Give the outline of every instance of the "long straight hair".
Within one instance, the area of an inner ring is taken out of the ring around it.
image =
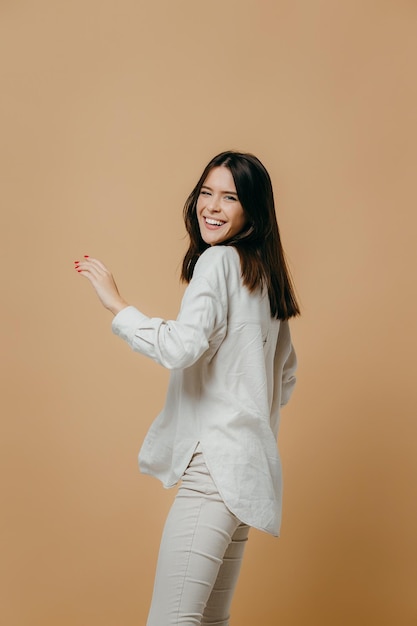
[[[227,151],[216,156],[208,163],[195,187],[190,194],[184,206],[184,221],[191,242],[182,263],[181,279],[187,283],[191,280],[196,262],[201,254],[210,246],[202,239],[198,222],[196,207],[201,188],[211,170],[219,166],[227,167],[233,176],[238,197],[248,222],[243,230],[230,239],[219,245],[232,245],[237,249],[240,259],[243,284],[252,292],[261,287],[267,287],[272,317],[284,320],[299,315],[300,311],[295,295],[294,289],[281,242],[276,216],[272,185],[268,172],[259,160],[253,154]]]

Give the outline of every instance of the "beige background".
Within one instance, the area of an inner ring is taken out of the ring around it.
[[[145,624],[162,522],[174,494],[137,471],[136,455],[150,422],[163,403],[168,373],[131,351],[110,333],[111,315],[99,306],[87,281],[73,272],[73,260],[86,253],[101,258],[112,268],[124,296],[149,315],[175,317],[182,291],[177,279],[185,244],[181,206],[209,158],[229,147],[256,153],[273,176],[282,233],[303,308],[303,317],[292,325],[300,363],[298,388],[283,417],[280,442],[285,474],[284,521],[279,541],[257,531],[252,534],[234,606],[232,626],[410,626],[417,623],[416,386],[416,126],[417,4],[411,0],[320,0],[234,1],[49,0],[0,2],[2,289],[1,551],[0,622],[8,626],[135,626]]]

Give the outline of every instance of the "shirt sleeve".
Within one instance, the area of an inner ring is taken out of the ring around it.
[[[210,263],[207,256],[216,261],[213,255],[208,255],[209,249],[200,258],[195,268],[194,275],[184,294],[179,314],[176,320],[166,320],[154,317],[148,317],[132,306],[128,306],[117,314],[112,320],[112,330],[129,344],[131,348],[151,358],[168,369],[183,369],[192,365],[208,350],[212,335],[226,323],[227,318],[224,277],[221,266],[217,263]]]

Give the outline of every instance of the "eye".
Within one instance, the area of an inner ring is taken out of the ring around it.
[[[209,191],[207,190],[202,189],[200,192],[200,195],[204,195],[208,196],[211,195]]]
[[[236,201],[238,200],[236,196],[230,195],[225,196],[226,199],[232,201]]]

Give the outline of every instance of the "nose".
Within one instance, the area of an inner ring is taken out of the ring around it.
[[[220,210],[219,206],[219,202],[218,199],[215,194],[212,194],[212,195],[208,197],[207,206],[207,207],[209,211],[214,213],[219,211]]]

